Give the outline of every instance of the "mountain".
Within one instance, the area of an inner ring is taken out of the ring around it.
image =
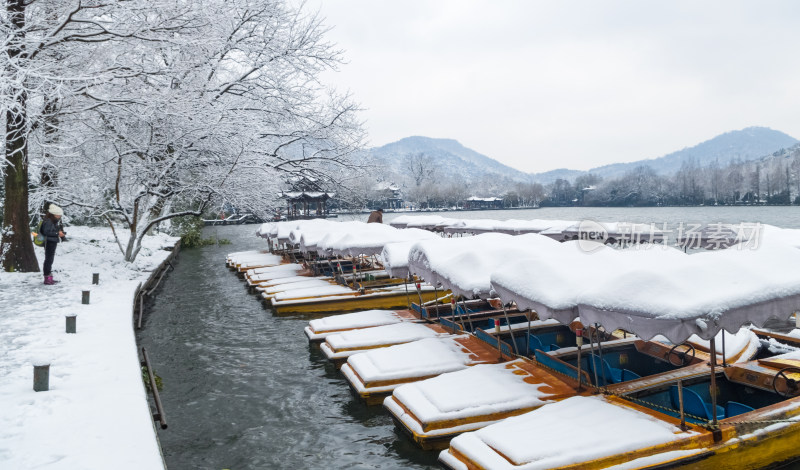
[[[641,160],[627,163],[615,163],[594,168],[586,172],[561,169],[531,175],[534,180],[543,183],[551,182],[558,178],[572,179],[581,174],[590,173],[606,178],[615,178],[641,165],[647,165],[661,175],[676,173],[684,163],[693,160],[700,167],[705,167],[717,160],[721,166],[725,166],[735,158],[744,161],[757,159],[797,144],[798,140],[782,132],[763,127],[749,127],[744,129],[725,133],[690,148],[686,148],[658,158]]]
[[[469,183],[479,181],[488,176],[523,182],[530,181],[530,175],[501,163],[464,146],[454,139],[442,139],[417,136],[411,136],[383,146],[371,149],[369,153],[372,163],[380,167],[385,179],[393,179],[398,182],[407,177],[409,160],[412,155],[423,155],[426,163],[434,169],[437,180],[445,179]]]

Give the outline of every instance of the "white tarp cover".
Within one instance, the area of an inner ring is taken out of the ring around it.
[[[550,256],[563,250],[562,245],[551,239],[534,234],[520,235],[516,236],[496,233],[485,233],[473,237],[459,238],[441,238],[420,242],[413,246],[409,253],[409,270],[434,286],[439,283],[456,294],[469,298],[490,296],[492,292],[490,275],[494,270],[501,269],[511,261],[527,253],[543,252]]]
[[[585,324],[599,323],[609,331],[620,328],[633,333],[646,341],[661,333],[674,343],[681,343],[694,334],[708,340],[722,329],[735,333],[747,321],[761,327],[769,318],[785,319],[800,307],[800,250],[782,243],[774,243],[754,249],[735,249],[686,255],[678,250],[664,247],[620,250],[600,248],[587,253],[585,242],[568,242],[584,248],[559,257],[530,256],[492,274],[492,285],[503,300],[515,300],[521,309],[532,308],[543,318],[556,318],[564,324],[579,315]]]
[[[462,434],[452,440],[450,446],[482,468],[525,470],[541,470],[572,465],[666,443],[691,436],[693,432],[682,432],[678,427],[639,411],[611,403],[601,396],[586,397],[578,396],[544,406],[528,413],[507,419],[476,431]],[[586,423],[598,423],[599,428]],[[444,450],[440,459],[446,458]]]

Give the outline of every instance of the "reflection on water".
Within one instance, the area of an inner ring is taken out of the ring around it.
[[[162,396],[170,429],[158,432],[169,469],[359,469],[436,468],[436,452],[423,452],[395,430],[390,417],[381,407],[367,407],[352,397],[345,379],[326,361],[316,345],[310,347],[302,331],[310,317],[276,317],[253,295],[248,294],[243,281],[223,266],[227,252],[265,248],[265,241],[254,237],[255,225],[206,228],[208,233],[230,239],[234,244],[182,251],[174,271],[165,279],[157,297],[151,303],[143,330],[138,333],[139,344],[148,348],[156,372],[164,379]],[[669,223],[692,222],[758,222],[800,229],[800,207],[719,207],[715,208],[555,208],[530,210],[436,213],[443,216],[464,218],[527,219],[531,218]],[[367,214],[343,216],[339,220],[366,220]],[[386,213],[386,222],[400,214]]]

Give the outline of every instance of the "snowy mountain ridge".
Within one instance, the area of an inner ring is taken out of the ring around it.
[[[467,184],[482,183],[493,186],[517,182],[538,182],[547,184],[559,179],[574,180],[577,176],[592,173],[605,179],[617,177],[641,165],[649,165],[657,174],[666,175],[676,173],[684,162],[692,162],[699,167],[704,167],[715,161],[724,166],[736,159],[743,161],[759,159],[796,144],[800,141],[782,132],[764,127],[750,127],[740,130],[730,131],[698,144],[660,157],[629,162],[608,164],[585,171],[562,168],[540,173],[530,174],[518,170],[464,146],[456,140],[418,136],[407,137],[395,142],[367,150],[367,160],[380,170],[380,177],[409,187],[410,169],[410,160],[415,156],[421,157],[425,171],[431,172],[434,181]],[[538,158],[532,154],[527,158]]]

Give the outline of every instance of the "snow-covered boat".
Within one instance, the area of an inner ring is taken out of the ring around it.
[[[435,321],[441,318],[448,318],[454,316],[454,311],[458,321],[466,315],[492,311],[497,314],[496,306],[492,305],[488,302],[480,299],[458,302],[460,303],[450,302],[446,295],[443,302],[428,302],[421,305],[413,301],[410,309],[396,310],[372,310],[333,315],[309,321],[309,325],[303,329],[310,342],[323,342],[327,336],[356,330],[394,324],[402,322],[420,322]]]
[[[511,357],[472,335],[463,334],[437,338],[430,338],[394,346],[371,350],[350,356],[340,369],[356,395],[369,404],[378,404],[397,387],[405,383],[410,383],[479,364],[488,364],[510,360]]]
[[[709,342],[710,367],[700,364],[693,376],[657,376],[608,387],[603,395],[571,397],[452,439],[449,449],[440,453],[440,461],[450,469],[521,469],[688,468],[711,469],[725,468],[750,469],[771,467],[800,457],[800,410],[800,355],[797,351],[719,367],[717,337],[721,330],[736,331],[748,322],[760,327],[773,318],[784,320],[800,307],[800,250],[786,246],[767,246],[754,250],[729,250],[647,260],[632,271],[608,264],[605,278],[580,292],[577,312],[584,323],[600,325],[609,330],[623,328],[646,340],[662,334],[676,345],[694,335]],[[538,267],[542,276],[563,280],[568,274],[555,265]],[[513,280],[500,274],[496,280],[507,285]],[[539,311],[543,316],[560,312]]]
[[[440,290],[436,290],[433,286],[422,285],[416,290],[410,290],[406,284],[360,290],[347,289],[342,286],[344,290],[335,293],[317,292],[307,292],[298,297],[292,297],[298,294],[283,293],[270,298],[270,305],[276,314],[320,313],[329,312],[351,312],[361,310],[407,308],[414,298],[420,298],[424,301],[431,301],[436,299],[444,293]]]

